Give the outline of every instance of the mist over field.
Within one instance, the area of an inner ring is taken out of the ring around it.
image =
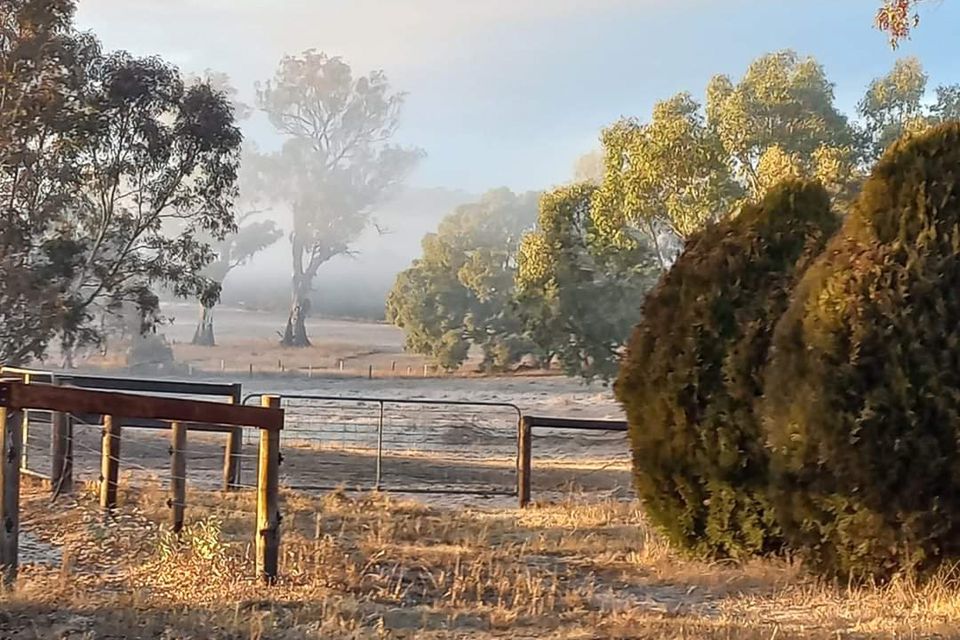
[[[315,281],[314,308],[322,315],[380,320],[384,317],[384,302],[397,274],[419,256],[424,235],[435,231],[440,220],[459,206],[473,200],[475,196],[464,191],[441,188],[407,187],[373,212],[377,226],[368,227],[353,246],[353,254],[336,257],[323,267]],[[222,300],[224,304],[271,310],[285,310],[289,305],[289,294],[291,263],[290,247],[285,235],[283,239],[259,253],[248,263],[232,271],[224,282]],[[262,217],[275,220],[287,234],[290,227],[290,215],[282,211],[271,211]]]

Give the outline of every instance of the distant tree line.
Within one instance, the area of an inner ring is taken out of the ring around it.
[[[535,217],[532,197],[494,191],[477,204],[461,208],[424,240],[424,255],[400,276],[388,300],[388,318],[406,331],[408,349],[433,357],[439,365],[452,369],[463,364],[472,345],[481,350],[483,368],[504,370],[526,360],[545,368],[556,362],[569,375],[608,380],[616,376],[629,330],[639,319],[644,295],[670,266],[691,237],[765,194],[774,185],[788,178],[817,179],[838,203],[849,203],[882,151],[896,138],[960,116],[960,85],[939,86],[930,94],[927,76],[916,58],[900,59],[888,74],[871,82],[858,105],[856,119],[843,114],[835,105],[834,87],[817,61],[785,50],[756,59],[739,80],[717,75],[707,86],[705,104],[685,92],[656,104],[648,121],[624,118],[602,131],[600,152],[581,159],[576,172],[586,179],[539,195],[539,213]]]

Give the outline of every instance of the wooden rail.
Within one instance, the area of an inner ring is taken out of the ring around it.
[[[37,384],[27,384],[15,382],[0,382],[0,405],[15,409],[32,409],[71,413],[87,413],[105,415],[115,415],[132,418],[241,426],[256,426],[261,429],[280,430],[283,425],[283,410],[212,402],[99,391]]]
[[[523,508],[529,505],[531,498],[533,432],[534,428],[548,428],[558,430],[576,430],[624,432],[628,431],[628,424],[624,421],[597,420],[530,416],[523,416],[519,429],[518,438],[519,463],[517,477],[517,491],[519,506]]]
[[[257,489],[256,564],[258,574],[267,584],[277,580],[280,536],[279,487],[279,432],[283,427],[284,415],[276,396],[264,396],[262,407],[102,391],[0,380],[0,563],[3,584],[12,585],[16,578],[18,565],[20,474],[20,458],[23,447],[22,419],[26,410],[50,411],[65,415],[84,413],[102,415],[104,426],[101,450],[100,506],[108,513],[117,506],[117,482],[119,473],[122,432],[125,421],[140,419],[160,420],[171,424],[171,525],[176,532],[182,528],[186,503],[186,432],[189,424],[216,425],[232,434],[246,425],[260,429],[260,464]],[[55,417],[54,426],[61,427]]]
[[[104,391],[118,391],[153,394],[171,394],[179,396],[225,397],[230,404],[241,404],[243,386],[239,383],[220,383],[99,376],[47,370],[10,367],[0,367],[0,376],[10,376],[27,383],[41,383]],[[51,488],[55,495],[70,492],[72,487],[72,444],[73,422],[68,416],[55,414],[50,422],[52,462],[50,479]],[[229,434],[224,452],[223,479],[224,490],[235,490],[241,487],[242,428],[218,429],[218,431]],[[123,427],[169,429],[167,422],[153,419],[136,419],[126,418]],[[75,417],[80,421],[93,422],[101,420],[98,415],[80,415]],[[191,422],[187,428],[192,431],[202,430],[213,431]],[[21,468],[22,472],[29,472],[28,461],[24,451]],[[24,442],[29,427],[26,415],[23,422]],[[44,423],[43,416],[32,419],[39,423]]]

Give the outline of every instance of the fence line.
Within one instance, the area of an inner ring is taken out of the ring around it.
[[[598,433],[627,431],[624,422],[525,416],[515,404],[450,400],[330,396],[309,394],[249,395],[240,401],[239,385],[181,387],[179,382],[155,388],[231,389],[229,402],[214,402],[170,397],[145,391],[154,381],[116,382],[125,393],[70,386],[66,379],[21,371],[8,372],[21,378],[22,382],[0,382],[0,566],[7,566],[6,581],[15,578],[18,552],[20,474],[27,473],[48,477],[54,497],[71,488],[74,476],[96,468],[99,472],[99,502],[107,514],[117,506],[117,486],[121,471],[151,474],[169,494],[171,528],[178,532],[185,523],[188,483],[217,472],[221,460],[225,488],[257,488],[256,553],[258,576],[269,582],[276,578],[280,536],[278,494],[281,482],[293,489],[326,490],[344,487],[345,482],[330,482],[330,469],[360,474],[352,489],[389,489],[410,493],[517,496],[521,508],[530,504],[536,430],[574,430]],[[245,425],[259,430],[256,453],[243,447],[251,442]],[[242,468],[256,472],[255,480],[243,482]],[[76,376],[87,384],[104,384],[103,379]],[[43,453],[44,433],[50,433],[50,454]],[[48,475],[39,470],[39,464],[49,460]],[[281,444],[287,459],[281,475]],[[317,460],[327,466],[317,477]],[[161,429],[166,437],[162,442],[154,434]],[[31,469],[21,468],[24,455]]]
[[[535,428],[557,430],[570,430],[600,432],[625,432],[629,429],[626,421],[582,419],[561,418],[525,415],[521,421],[519,441],[520,459],[520,468],[518,476],[518,501],[521,508],[527,507],[531,500],[533,448],[534,441],[533,437]]]
[[[513,496],[517,491],[517,431],[522,413],[516,405],[508,403],[458,401],[454,400],[332,396],[316,394],[280,394],[282,406],[287,410],[288,425],[282,437],[285,459],[283,483],[293,489],[324,490],[346,487],[357,490],[392,490],[405,493]],[[243,399],[247,403],[258,398],[259,394],[250,394]],[[318,467],[323,469],[323,477],[312,479]]]
[[[278,485],[280,432],[283,428],[283,412],[276,397],[263,397],[262,407],[255,407],[157,396],[98,391],[45,384],[3,381],[0,385],[0,565],[3,569],[2,584],[10,587],[16,579],[19,562],[20,465],[24,444],[23,420],[29,410],[37,410],[70,416],[77,414],[98,414],[104,416],[100,453],[100,505],[107,515],[116,507],[124,417],[135,419],[160,420],[171,424],[170,501],[172,527],[176,530],[183,526],[187,474],[186,439],[190,423],[202,423],[237,428],[249,425],[259,429],[260,439],[257,490],[256,566],[258,577],[269,583],[277,579],[280,539]],[[70,448],[75,444],[72,432],[66,441]]]

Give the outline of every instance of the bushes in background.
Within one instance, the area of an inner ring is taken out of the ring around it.
[[[824,574],[885,579],[902,570],[924,573],[947,561],[960,561],[960,250],[960,124],[950,124],[894,145],[878,163],[837,237],[805,277],[776,331],[763,408],[765,431],[771,450],[777,516],[787,541]]]
[[[705,557],[765,554],[778,550],[782,542],[767,499],[767,460],[754,407],[762,392],[762,378],[773,327],[787,306],[792,287],[838,225],[826,192],[817,184],[792,179],[773,188],[760,203],[746,205],[738,215],[706,228],[688,242],[686,249],[646,301],[642,321],[635,329],[615,389],[629,419],[636,487],[652,520],[679,546]]]

